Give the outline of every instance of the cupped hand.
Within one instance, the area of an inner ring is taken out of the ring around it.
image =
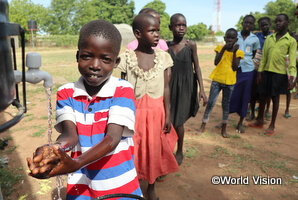
[[[49,171],[55,167],[60,160],[54,153],[53,151],[53,147],[55,146],[59,147],[60,146],[56,144],[52,145],[47,144],[37,148],[33,155],[33,158],[27,158],[27,164],[30,171],[29,175],[39,179],[42,179],[49,178],[48,175]]]
[[[53,148],[53,152],[58,156],[60,161],[49,173],[49,177],[66,174],[74,172],[78,170],[82,167],[80,163],[78,158],[76,158],[72,159],[69,155],[60,148],[56,146],[54,147]]]

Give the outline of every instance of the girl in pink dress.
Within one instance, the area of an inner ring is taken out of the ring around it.
[[[158,199],[154,189],[155,180],[160,176],[173,172],[178,171],[178,166],[173,153],[174,148],[177,140],[177,136],[173,128],[171,129],[169,102],[170,98],[167,71],[173,64],[171,57],[168,53],[158,49],[153,50],[151,47],[157,45],[159,40],[159,22],[151,14],[140,14],[133,20],[133,30],[139,44],[136,50],[128,50],[120,56],[121,60],[118,67],[122,73],[121,78],[128,80],[134,86],[136,102],[136,117],[134,141],[135,145],[135,164],[139,178],[148,181],[147,196],[147,200],[154,200]]]

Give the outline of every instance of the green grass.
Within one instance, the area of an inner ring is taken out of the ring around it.
[[[22,177],[23,176],[19,175],[18,169],[11,169],[7,167],[8,166],[0,162],[0,183],[2,192],[4,197],[6,197],[13,193],[16,189],[15,189],[14,185],[20,181]],[[4,157],[0,157],[1,160]]]
[[[34,129],[39,129],[33,133],[32,132],[32,137],[43,137],[44,136],[46,131],[48,127],[38,126],[33,126]]]

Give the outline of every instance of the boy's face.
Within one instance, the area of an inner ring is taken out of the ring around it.
[[[254,18],[250,17],[247,17],[243,20],[242,25],[243,28],[241,29],[244,31],[250,31],[254,28],[254,24],[255,22]]]
[[[113,47],[113,43],[111,41],[100,36],[92,35],[85,39],[85,44],[78,52],[78,59],[77,57],[79,71],[82,76],[87,84],[91,86],[98,86],[108,79],[112,73],[114,68],[116,68],[120,61],[120,59],[116,51]]]
[[[260,30],[264,33],[270,32],[269,31],[270,25],[271,25],[268,20],[261,20],[258,25],[259,25]]]
[[[184,37],[185,33],[186,35],[187,28],[186,19],[182,16],[177,16],[173,21],[170,26],[170,28],[175,38],[176,37]]]
[[[228,49],[232,49],[234,45],[237,41],[238,40],[237,36],[237,32],[233,31],[229,31],[225,34],[224,39],[225,41],[228,48]]]
[[[160,26],[158,20],[155,18],[149,18],[145,20],[144,19],[144,23],[142,26],[142,30],[139,30],[139,35],[138,33],[136,37],[139,39],[139,42],[142,42],[144,45],[154,47],[158,44],[160,36]]]
[[[275,19],[275,28],[277,32],[279,32],[287,29],[288,25],[288,21],[286,20],[285,16],[281,15],[277,15]]]

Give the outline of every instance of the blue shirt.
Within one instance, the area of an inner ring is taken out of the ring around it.
[[[258,37],[252,33],[250,33],[249,37],[248,35],[244,41],[243,38],[240,31],[239,33],[238,31],[238,39],[237,44],[239,44],[239,49],[243,51],[244,53],[244,59],[240,60],[240,64],[239,67],[241,67],[242,72],[250,72],[254,70],[254,64],[252,59],[253,57],[253,51],[255,51],[260,48],[260,43]]]
[[[261,51],[262,50],[264,45],[265,40],[269,35],[273,35],[272,34],[270,31],[268,35],[264,36],[263,33],[264,32],[257,32],[255,35],[259,38],[260,46]]]

